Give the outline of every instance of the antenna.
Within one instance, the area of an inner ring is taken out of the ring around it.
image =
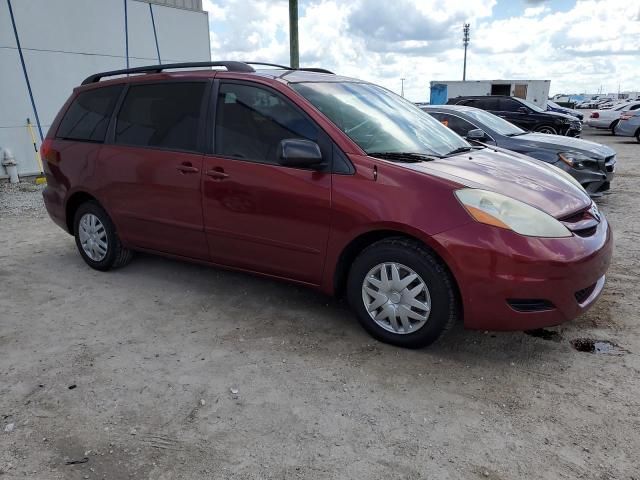
[[[467,80],[466,79],[466,73],[467,53],[467,49],[470,39],[470,24],[466,22],[463,26],[463,37],[464,53],[463,76],[463,81]]]
[[[404,84],[405,78],[401,78],[401,97],[404,97]]]

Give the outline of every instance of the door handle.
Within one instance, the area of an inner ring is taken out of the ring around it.
[[[177,170],[181,172],[182,173],[199,173],[199,168],[195,167],[190,164],[182,164],[177,167]]]
[[[218,167],[216,168],[205,171],[206,175],[211,177],[216,180],[221,180],[225,179],[229,177],[229,174],[225,173],[222,168]]]

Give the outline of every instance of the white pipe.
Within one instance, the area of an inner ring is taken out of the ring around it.
[[[11,184],[19,183],[19,179],[17,169],[17,163],[11,151],[5,148],[2,157],[2,164],[5,168]]]

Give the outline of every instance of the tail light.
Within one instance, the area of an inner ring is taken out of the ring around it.
[[[599,118],[599,113],[597,112],[592,112],[590,116],[590,118]]]
[[[40,149],[40,153],[43,165],[46,169],[48,163],[55,164],[59,163],[59,152],[53,148],[53,140],[50,138],[46,138],[42,143]]]

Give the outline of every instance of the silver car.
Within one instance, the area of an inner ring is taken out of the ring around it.
[[[615,134],[621,136],[635,136],[637,141],[640,142],[640,111],[631,111],[622,114],[618,123],[615,128]]]

